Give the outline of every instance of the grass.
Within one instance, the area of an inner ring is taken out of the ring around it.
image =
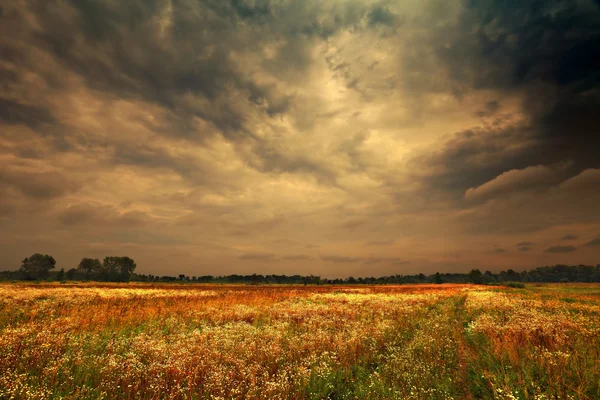
[[[15,399],[417,399],[600,399],[600,284],[528,285],[516,288],[467,285],[341,286],[274,286],[134,284],[74,284],[69,282],[53,284],[0,284],[0,399]]]

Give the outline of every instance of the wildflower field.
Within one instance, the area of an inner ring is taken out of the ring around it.
[[[472,399],[600,399],[600,284],[527,285],[524,289],[473,285],[333,286],[256,286],[161,284],[33,284],[9,283],[0,285],[0,399],[8,399]]]

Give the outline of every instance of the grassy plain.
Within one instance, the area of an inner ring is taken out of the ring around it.
[[[0,284],[0,399],[14,399],[410,399],[600,399],[600,284],[527,285],[525,289],[466,285],[341,286],[265,286],[113,284],[16,284]]]

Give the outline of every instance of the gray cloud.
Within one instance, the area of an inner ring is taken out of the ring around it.
[[[533,246],[535,243],[528,241],[524,241],[516,244],[517,247],[520,247]]]
[[[488,117],[492,116],[496,114],[500,108],[500,103],[496,100],[492,100],[490,101],[489,101],[485,104],[483,109],[476,112],[476,115],[480,117]]]
[[[41,200],[46,200],[60,197],[70,192],[77,190],[79,184],[65,174],[55,171],[43,172],[31,171],[9,167],[0,172],[0,185],[17,190],[26,196]]]
[[[577,248],[573,246],[562,246],[558,245],[556,246],[552,246],[546,249],[545,252],[548,253],[567,253],[574,252]]]
[[[0,121],[1,121],[11,124],[17,124],[19,123],[27,125],[34,129],[37,129],[44,125],[51,124],[56,124],[57,122],[48,110],[40,107],[24,104],[0,97]],[[3,72],[1,76],[11,77],[11,80],[16,78],[16,74]]]
[[[584,246],[600,246],[600,236],[599,234],[596,238],[584,244]]]
[[[489,253],[496,254],[503,254],[507,252],[505,249],[501,248],[497,248],[489,251]]]
[[[594,110],[600,106],[600,93],[597,89],[598,58],[593,55],[600,51],[600,15],[597,2],[590,0],[576,3],[553,1],[540,5],[526,1],[503,8],[494,1],[466,2],[456,25],[431,30],[427,38],[442,64],[446,66],[459,96],[467,95],[473,90],[520,91],[525,99],[525,112],[530,122],[504,122],[496,117],[495,125],[458,134],[438,153],[429,157],[425,165],[445,167],[431,176],[432,188],[461,189],[476,188],[505,172],[534,165],[546,166],[559,161],[574,160],[573,175],[586,168],[597,167],[599,162],[591,150],[598,147],[600,138],[595,127],[599,119]]]
[[[80,203],[69,206],[58,214],[58,219],[65,225],[73,227],[77,225],[92,225],[96,227],[103,227],[110,226],[134,228],[158,222],[152,218],[145,212],[137,210],[119,211],[114,206],[90,203]]]
[[[560,238],[560,240],[567,241],[579,239],[577,235],[570,234],[566,234]]]

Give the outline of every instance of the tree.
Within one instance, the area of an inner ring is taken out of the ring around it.
[[[65,278],[65,273],[64,268],[60,268],[62,269],[57,273],[56,278],[57,281],[63,281]]]
[[[93,278],[100,274],[102,271],[102,265],[99,259],[83,258],[78,265],[77,269],[83,273],[88,279]]]
[[[102,266],[102,275],[105,280],[110,281],[120,281],[124,282],[128,281],[131,275],[134,271],[136,267],[134,260],[128,257],[120,257],[112,256],[110,257],[105,257]]]
[[[37,253],[29,257],[22,260],[22,265],[20,271],[24,273],[26,279],[44,279],[48,278],[50,270],[55,268],[56,261],[52,256],[48,255],[44,255]]]
[[[74,268],[70,268],[65,274],[66,278],[69,280],[73,280],[75,277],[77,273],[77,270]]]
[[[469,276],[469,281],[472,283],[479,284],[483,283],[483,275],[479,269],[472,269],[469,273],[468,278]]]
[[[434,280],[436,284],[442,284],[443,282],[441,275],[439,272],[436,272]]]

